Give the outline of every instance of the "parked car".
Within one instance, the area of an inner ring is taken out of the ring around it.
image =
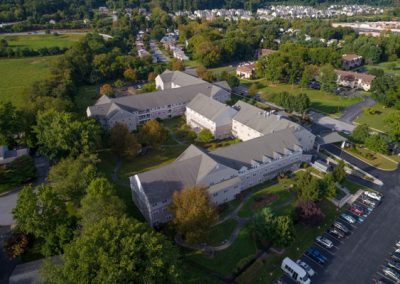
[[[361,210],[353,205],[349,210],[354,214],[361,217],[362,216],[364,216],[364,212],[365,211]]]
[[[363,196],[360,200],[361,203],[367,206],[374,208],[377,206],[376,202],[375,202],[368,198],[364,197]]]
[[[335,221],[333,225],[340,230],[346,234],[349,234],[350,232],[349,228],[347,227],[343,224],[337,221]]]
[[[305,253],[306,255],[318,263],[322,265],[324,265],[327,261],[328,260],[326,256],[322,254],[319,250],[313,247],[310,247]]]
[[[310,265],[309,265],[305,262],[300,259],[295,262],[302,267],[307,273],[310,277],[314,276],[316,274],[314,270],[312,269]]]
[[[391,254],[391,258],[395,260],[400,261],[400,249],[396,249],[396,251]]]
[[[382,195],[376,192],[369,191],[365,191],[364,194],[365,196],[369,196],[368,197],[378,201],[381,201],[382,197]]]
[[[322,236],[317,236],[316,238],[316,242],[321,245],[329,249],[333,247],[333,242],[330,240]]]
[[[329,229],[328,232],[335,237],[339,239],[341,239],[345,237],[344,233],[338,229],[334,227],[333,227]]]
[[[400,272],[400,262],[393,260],[389,260],[387,266],[396,270]]]
[[[396,282],[400,282],[400,273],[393,269],[388,267],[384,267],[382,271],[383,271],[384,275],[396,281]]]
[[[397,247],[400,247],[400,239],[396,244]]]
[[[353,224],[356,222],[356,219],[348,214],[344,213],[342,213],[341,216],[342,218],[348,222],[348,223]]]

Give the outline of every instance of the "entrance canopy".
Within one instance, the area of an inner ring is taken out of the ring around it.
[[[332,144],[342,142],[347,142],[348,140],[347,138],[342,136],[337,132],[332,132],[330,133],[322,136],[318,136],[316,139],[316,143],[321,146],[324,145],[328,144]]]

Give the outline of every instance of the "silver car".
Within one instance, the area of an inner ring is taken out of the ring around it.
[[[305,262],[300,259],[295,262],[304,269],[310,277],[314,276],[316,274],[314,270]]]
[[[341,215],[342,218],[348,222],[348,223],[353,224],[356,222],[356,219],[353,217],[347,214],[343,213]]]
[[[332,248],[333,246],[333,242],[330,240],[324,237],[320,236],[319,235],[316,239],[316,242],[327,248]]]

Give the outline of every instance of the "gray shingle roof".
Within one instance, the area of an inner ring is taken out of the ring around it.
[[[243,166],[250,167],[253,160],[262,162],[264,156],[273,158],[274,152],[284,154],[285,148],[295,152],[296,145],[300,145],[298,141],[290,129],[287,129],[268,135],[222,148],[212,152],[205,151],[193,145],[189,146],[177,159],[176,161],[166,166],[160,168],[137,174],[147,197],[151,204],[168,199],[172,196],[173,192],[183,189],[185,187],[192,187],[196,185],[201,185],[202,180],[209,175],[217,175],[223,172],[226,174],[227,170],[231,169],[240,170]],[[230,182],[238,183],[237,178]]]
[[[295,151],[297,147],[295,146],[301,146],[298,140],[290,129],[283,129],[285,130],[278,131],[272,134],[265,135],[257,138],[218,149],[210,153],[211,157],[218,162],[225,165],[238,170],[244,166],[247,167],[251,167],[251,162],[254,161],[262,163],[264,155],[272,160],[274,157],[274,153],[284,154],[285,149]]]
[[[160,76],[160,77],[163,82],[167,87],[170,86],[171,82],[178,85],[182,87],[192,85],[203,83],[205,82],[199,78],[196,77],[180,71],[175,71],[165,70]]]
[[[235,110],[229,106],[222,103],[213,99],[202,94],[198,94],[187,106],[187,107],[207,118],[217,123],[217,125],[223,125],[230,124],[232,117],[236,114],[236,110]]]
[[[290,128],[300,128],[301,126],[293,122],[278,115],[272,114],[268,114],[268,112],[242,101],[238,101],[234,106],[239,112],[232,118],[235,120],[263,134],[266,134],[285,129]]]

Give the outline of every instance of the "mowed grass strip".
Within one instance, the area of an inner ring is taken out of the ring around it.
[[[265,79],[260,79],[256,80],[241,80],[241,83],[249,87],[254,83],[259,87],[259,92],[263,98],[269,101],[271,100],[272,96],[284,92],[294,95],[298,95],[301,93],[307,94],[310,99],[312,109],[326,114],[336,114],[340,113],[343,109],[354,104],[361,102],[362,100],[361,98],[353,97],[347,97],[339,96],[325,92],[325,91],[306,88],[302,88],[298,85],[294,85],[278,83],[272,83]]]
[[[29,103],[28,91],[31,85],[35,82],[46,78],[50,73],[50,65],[60,56],[49,56],[47,57],[35,57],[12,59],[0,59],[0,101],[5,102],[12,102],[14,105],[19,106]]]
[[[64,34],[60,35],[6,35],[0,36],[0,39],[4,39],[8,41],[9,47],[16,48],[29,48],[35,50],[42,48],[56,47],[57,46],[61,48],[67,47],[71,47],[74,43],[78,41],[85,36],[83,34]]]

